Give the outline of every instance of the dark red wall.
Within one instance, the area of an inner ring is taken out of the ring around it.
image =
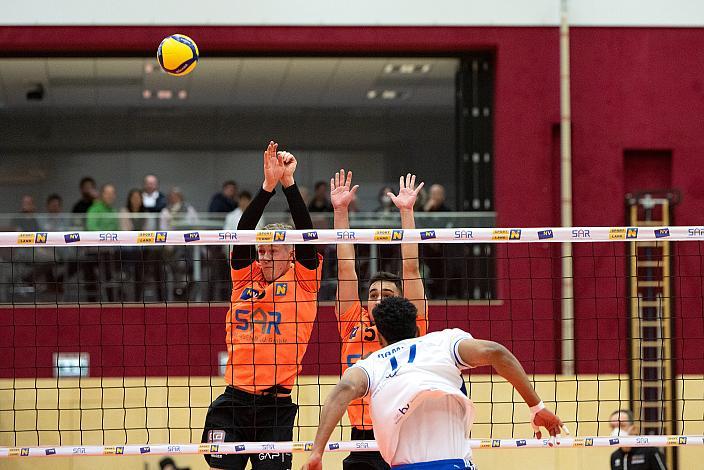
[[[372,55],[381,54],[457,54],[470,50],[491,50],[496,53],[495,124],[495,192],[499,226],[521,227],[559,225],[559,140],[555,129],[559,122],[558,28],[441,27],[176,27],[0,27],[3,55],[152,55],[161,38],[177,30],[195,38],[205,55],[274,54]],[[704,30],[679,28],[575,28],[571,29],[571,65],[574,225],[621,225],[625,223],[624,196],[625,191],[624,160],[625,150],[663,150],[672,152],[672,185],[683,193],[682,201],[675,209],[675,222],[682,225],[702,223],[704,165],[700,163],[704,150]],[[460,316],[476,320],[473,329],[485,321],[488,333],[510,342],[514,348],[538,348],[550,371],[559,359],[559,254],[556,246],[534,245],[530,247],[501,248],[498,273],[500,297],[506,301],[502,307],[466,309]],[[627,371],[627,306],[625,245],[610,244],[575,246],[575,305],[578,373]],[[704,320],[702,309],[700,245],[692,243],[678,251],[694,253],[674,260],[677,301],[675,305],[681,370],[704,370]]]

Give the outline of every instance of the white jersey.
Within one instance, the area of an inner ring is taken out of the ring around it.
[[[469,459],[471,452],[467,438],[474,416],[474,406],[462,390],[463,380],[460,370],[470,367],[460,359],[457,349],[460,341],[473,338],[470,334],[459,329],[450,329],[395,343],[372,354],[368,358],[359,361],[353,366],[365,371],[369,380],[367,393],[371,398],[371,415],[376,440],[382,455],[386,461],[393,465],[448,459]]]

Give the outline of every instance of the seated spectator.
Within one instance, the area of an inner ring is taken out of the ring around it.
[[[430,193],[429,198],[424,207],[424,211],[429,212],[448,212],[452,210],[445,204],[445,189],[442,185],[438,184],[433,184],[430,188]]]
[[[329,190],[326,182],[320,181],[315,184],[313,197],[311,201],[308,206],[309,212],[333,212],[333,208],[328,197]]]
[[[73,207],[72,212],[75,213],[85,214],[98,196],[96,183],[94,179],[90,177],[83,177],[80,182],[81,199],[76,202]]]
[[[611,470],[641,469],[666,470],[665,459],[657,447],[621,447],[611,454]],[[634,421],[633,413],[629,410],[615,410],[610,417],[611,436],[616,437],[623,437],[637,435],[638,429]]]
[[[234,211],[237,207],[238,188],[235,181],[230,180],[223,183],[221,192],[214,195],[210,202],[208,211],[212,213],[228,213]]]
[[[105,184],[101,189],[99,199],[93,202],[86,215],[86,230],[93,231],[112,232],[120,230],[120,226],[115,208],[113,207],[116,197],[116,192],[115,187],[111,184]]]
[[[186,202],[181,189],[177,187],[173,187],[168,195],[168,205],[161,210],[159,228],[164,231],[173,230],[187,230],[195,227],[198,222],[198,215],[193,206]]]
[[[165,195],[159,191],[159,182],[157,177],[153,174],[149,174],[144,177],[142,195],[143,202],[142,202],[146,212],[155,213],[159,213],[167,206],[167,200]]]
[[[38,222],[41,230],[48,232],[61,231],[66,231],[70,229],[71,225],[69,220],[63,213],[62,198],[57,194],[52,194],[47,198],[46,207],[46,213],[41,216],[40,217]]]
[[[34,232],[39,231],[39,225],[35,215],[36,209],[34,198],[30,195],[23,195],[21,201],[21,207],[18,216],[14,218],[12,224],[15,228],[16,231],[27,232]]]
[[[137,231],[152,230],[149,228],[145,228],[146,220],[142,215],[145,211],[142,200],[141,190],[137,189],[131,189],[128,194],[126,206],[120,209],[120,229],[126,231]]]
[[[249,205],[252,199],[251,194],[247,191],[243,191],[239,196],[238,207],[234,209],[234,210],[227,214],[223,228],[225,230],[236,230],[238,224],[242,214]]]

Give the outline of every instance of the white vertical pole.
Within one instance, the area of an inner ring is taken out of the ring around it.
[[[571,123],[569,46],[568,0],[561,0],[560,47],[560,77],[561,137],[561,225],[565,227],[572,227],[572,184],[571,151]],[[573,283],[573,264],[571,243],[565,242],[561,246],[562,284],[561,312],[562,338],[562,374],[571,375],[575,374],[574,359],[574,306]]]

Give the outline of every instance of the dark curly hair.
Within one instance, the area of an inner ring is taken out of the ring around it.
[[[387,297],[380,302],[373,310],[373,315],[375,320],[375,324],[380,335],[384,337],[389,344],[416,337],[417,333],[416,318],[417,320],[417,308],[408,299],[401,297]]]

